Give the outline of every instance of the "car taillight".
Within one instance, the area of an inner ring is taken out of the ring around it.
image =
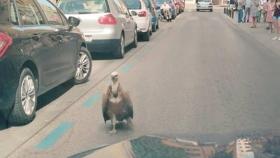
[[[1,58],[5,55],[6,51],[8,48],[12,43],[12,38],[8,35],[4,33],[1,33],[0,31],[0,58]]]
[[[138,16],[141,17],[145,17],[147,14],[147,12],[145,11],[140,11],[139,13],[138,11]]]
[[[108,15],[105,15],[99,18],[98,21],[100,24],[110,25],[114,25],[117,24],[116,18],[111,14],[106,14]]]

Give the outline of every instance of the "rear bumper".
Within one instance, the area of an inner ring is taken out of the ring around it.
[[[11,108],[13,106],[17,88],[18,87],[18,83],[19,77],[17,72],[12,64],[6,59],[2,60],[0,60],[0,75],[1,73],[0,82],[0,110],[7,109]]]
[[[137,26],[137,32],[147,32],[149,30],[150,20],[149,18],[135,18],[135,19]]]
[[[207,6],[203,6],[199,5],[201,6],[198,5],[196,8],[200,10],[209,10],[213,9],[213,6],[211,5]]]
[[[119,46],[119,41],[121,40],[117,39],[112,39],[108,40],[94,40],[91,42],[87,42],[87,46],[89,51],[91,52],[100,53],[111,53],[117,50]]]

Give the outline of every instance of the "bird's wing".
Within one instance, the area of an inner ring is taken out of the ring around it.
[[[109,97],[109,93],[105,93],[104,95],[103,93],[102,102],[102,109],[103,117],[105,122],[110,119],[109,115],[108,114],[108,105],[109,101],[108,103]]]

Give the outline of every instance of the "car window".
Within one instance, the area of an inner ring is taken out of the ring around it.
[[[141,9],[141,2],[138,0],[124,0],[125,4],[126,4],[128,9]]]
[[[38,2],[40,6],[44,12],[46,16],[48,23],[52,25],[62,25],[64,24],[60,15],[54,5],[49,2],[50,1],[44,0],[38,0]]]
[[[151,9],[151,5],[149,0],[144,0],[144,2],[147,8]]]
[[[62,0],[58,5],[61,10],[66,14],[86,14],[99,13],[103,13],[108,12],[108,8],[107,4],[105,0]]]
[[[42,16],[38,9],[33,0],[16,0],[16,6],[18,10],[18,13],[21,19],[21,24],[24,25],[37,25],[44,24],[44,21]]]
[[[125,9],[123,4],[122,6],[122,3],[118,0],[113,0],[113,1],[116,6],[118,10],[121,14],[125,14],[126,13],[126,9]]]
[[[0,23],[5,23],[9,21],[8,16],[9,18],[8,13],[7,0],[0,0]]]
[[[15,6],[15,5],[12,1],[10,4],[10,20],[12,24],[17,25],[18,25],[18,17],[16,13]]]
[[[121,5],[121,7],[123,11],[125,14],[129,14],[129,12],[127,7],[123,0],[119,0],[119,1]]]
[[[159,4],[164,4],[162,3],[167,2],[167,0],[157,0],[158,5]]]

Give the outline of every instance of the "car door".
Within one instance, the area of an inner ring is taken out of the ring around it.
[[[130,44],[131,37],[132,39],[131,32],[131,27],[130,29],[131,22],[130,17],[125,10],[124,5],[123,5],[121,0],[113,0],[118,10],[119,16],[119,18],[123,26],[124,31],[125,35],[125,40],[126,46],[129,42]]]
[[[55,65],[55,70],[53,75],[57,75],[57,79],[56,83],[60,83],[65,81],[73,77],[73,74],[75,70],[75,67],[78,49],[77,44],[77,39],[74,34],[69,31],[69,27],[65,18],[57,8],[51,3],[47,0],[37,0],[38,4],[44,13],[46,19],[49,26],[53,28],[54,31],[53,31],[52,35],[54,39],[55,43],[56,51],[55,55],[57,59],[57,63]]]
[[[19,23],[18,27],[14,26],[19,29],[18,37],[20,45],[19,48],[20,52],[22,52],[28,60],[32,61],[36,66],[38,71],[39,79],[39,93],[47,90],[51,83],[56,80],[57,76],[53,74],[55,68],[52,66],[59,62],[56,56],[56,45],[55,41],[52,36],[53,29],[47,25],[45,20],[42,14],[37,6],[33,0],[15,0],[15,6],[18,17]]]
[[[134,41],[134,33],[136,28],[135,27],[135,23],[132,16],[131,15],[127,7],[123,1],[124,0],[120,0],[120,2],[122,6],[124,13],[126,16],[125,15],[127,25],[128,33],[129,33],[129,37],[128,42],[130,43]]]

